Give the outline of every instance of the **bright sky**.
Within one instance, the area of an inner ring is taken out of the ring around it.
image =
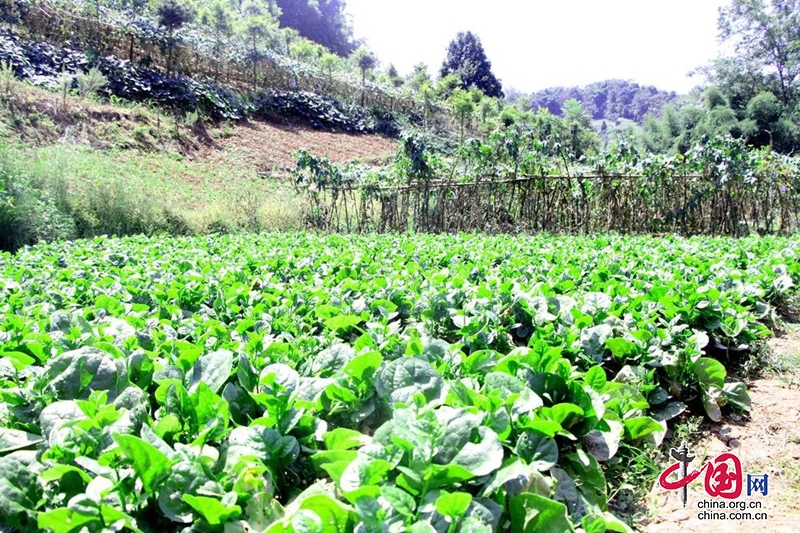
[[[530,92],[553,86],[583,85],[612,78],[629,79],[642,84],[682,93],[703,82],[702,76],[686,77],[689,71],[706,64],[718,55],[717,26],[718,7],[729,4],[727,0],[347,0],[347,10],[351,16],[356,37],[365,39],[368,45],[378,56],[383,67],[393,62],[402,76],[408,74],[416,63],[425,62],[436,75],[446,53],[447,45],[459,31],[471,31],[479,36],[495,73],[505,88],[512,87],[523,92]]]

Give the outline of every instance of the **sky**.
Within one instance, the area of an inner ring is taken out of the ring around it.
[[[493,70],[505,89],[512,87],[522,92],[531,92],[554,86],[580,86],[612,78],[629,79],[644,85],[653,85],[661,89],[684,93],[704,81],[700,75],[689,78],[687,72],[706,64],[719,55],[720,48],[717,27],[718,7],[729,4],[728,0],[346,0],[356,38],[363,38],[385,67],[393,62],[402,76],[410,73],[414,64],[424,61],[437,76],[449,43],[459,31],[471,31],[479,36]]]

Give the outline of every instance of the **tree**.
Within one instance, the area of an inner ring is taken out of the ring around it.
[[[454,93],[449,97],[447,101],[453,113],[459,121],[460,129],[460,143],[463,145],[466,129],[475,111],[477,102],[481,99],[481,93],[476,87],[469,90],[456,89]]]
[[[377,66],[377,60],[373,54],[366,47],[360,47],[355,51],[351,57],[352,61],[359,69],[362,75],[362,85],[366,85],[366,77],[368,72]]]
[[[412,72],[409,76],[407,82],[409,87],[415,91],[419,91],[423,85],[432,86],[432,81],[428,71],[428,66],[424,63],[419,63],[414,66]]]
[[[231,15],[227,8],[225,0],[215,0],[203,13],[201,19],[203,23],[210,26],[214,33],[214,47],[215,79],[219,78],[219,67],[221,63],[221,59],[223,47],[223,38],[229,37],[233,31],[231,19]]]
[[[262,53],[259,44],[272,41],[274,36],[277,31],[277,23],[272,14],[267,8],[264,2],[259,0],[246,0],[242,7],[243,20],[240,30],[248,40],[250,47],[248,54],[248,60],[251,64],[252,68],[253,84],[254,89],[256,88],[258,76],[258,64],[262,57]]]
[[[341,57],[331,53],[324,53],[320,59],[319,62],[320,67],[325,71],[328,77],[329,81],[331,81],[333,77],[333,72],[339,69],[342,63]]]
[[[147,5],[147,0],[127,0],[122,3],[122,5],[127,7],[128,25],[126,28],[129,34],[129,61],[133,62],[134,58],[134,53],[139,14]]]
[[[175,0],[164,0],[158,6],[156,11],[158,23],[160,27],[166,30],[168,35],[167,40],[168,53],[167,64],[167,71],[171,71],[174,47],[177,42],[175,33],[187,23],[192,21],[194,17],[194,13],[190,7]]]
[[[342,57],[348,57],[356,48],[352,35],[352,29],[344,12],[345,6],[344,0],[277,0],[278,7],[282,10],[279,20],[281,26],[297,29],[300,35],[323,46]]]
[[[577,159],[591,152],[598,145],[598,139],[596,134],[592,127],[591,118],[576,99],[569,99],[564,104],[564,120],[568,129],[568,143],[572,152]]]
[[[386,74],[388,81],[393,87],[397,88],[401,87],[404,83],[403,78],[399,76],[399,74],[395,66],[390,63],[387,69]]]
[[[721,39],[734,42],[737,60],[734,64],[742,71],[766,72],[768,78],[775,86],[774,92],[784,106],[788,106],[797,100],[800,81],[800,0],[733,0],[729,7],[721,8],[718,23]]]
[[[500,82],[491,71],[491,64],[486,55],[479,38],[471,32],[467,32],[459,32],[456,37],[449,45],[446,58],[441,68],[439,75],[443,78],[450,74],[457,74],[462,81],[462,88],[475,87],[488,96],[501,98],[505,97]]]

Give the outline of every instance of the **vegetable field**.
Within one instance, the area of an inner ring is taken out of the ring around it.
[[[757,348],[800,278],[800,241],[797,237],[728,238],[405,236],[284,235],[106,239],[35,246],[0,260],[0,524],[21,531],[223,531],[227,532],[452,531],[629,531],[628,525],[607,510],[612,488],[605,477],[624,453],[645,453],[662,443],[669,421],[689,411],[718,420],[726,410],[749,408],[747,389],[728,375]]]

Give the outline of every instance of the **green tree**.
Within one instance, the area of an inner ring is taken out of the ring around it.
[[[143,9],[147,6],[147,0],[128,0],[123,2],[123,6],[127,8],[128,25],[126,29],[129,34],[129,61],[134,62],[135,42],[136,39],[139,15]]]
[[[452,96],[457,89],[463,89],[463,83],[460,77],[456,74],[449,74],[439,79],[436,85],[436,93],[441,100],[447,100]]]
[[[476,104],[480,101],[482,94],[477,89],[471,88],[470,90],[456,89],[447,101],[454,116],[458,119],[460,128],[460,141],[463,145],[466,130],[476,109]]]
[[[592,127],[591,118],[586,112],[580,103],[575,99],[570,99],[565,102],[563,107],[564,119],[568,132],[568,143],[572,152],[578,159],[596,149],[598,139],[597,135]]]
[[[289,46],[290,53],[297,59],[311,63],[316,63],[318,59],[320,59],[325,52],[324,47],[309,40],[304,38],[300,38],[291,43]]]
[[[167,32],[167,46],[168,50],[167,67],[167,72],[171,71],[173,59],[173,54],[174,48],[178,41],[176,34],[185,24],[192,21],[194,17],[194,12],[188,5],[180,3],[176,0],[163,0],[158,6],[156,10],[157,18],[159,26]]]
[[[325,47],[329,50],[342,57],[347,57],[357,48],[352,36],[352,29],[345,13],[345,0],[277,0],[277,4],[280,9],[280,27],[294,28],[304,37]]]
[[[769,146],[774,149],[783,152],[791,151],[798,142],[798,129],[797,122],[786,112],[785,108],[774,94],[767,92],[762,92],[751,99],[746,108],[747,120],[744,121],[744,129],[750,143],[756,146]]]
[[[242,19],[239,31],[248,42],[249,48],[247,55],[247,61],[251,64],[253,89],[256,89],[258,78],[258,65],[263,57],[262,49],[264,45],[269,46],[277,33],[278,25],[268,6],[261,0],[246,0],[241,6]]]
[[[213,47],[215,68],[215,79],[219,78],[219,68],[222,61],[224,39],[230,37],[233,31],[232,16],[225,0],[214,0],[203,12],[201,16],[201,20],[205,25],[210,26],[214,34],[214,43]]]
[[[419,63],[414,66],[412,72],[408,78],[407,83],[410,88],[415,91],[420,91],[421,87],[426,84],[431,87],[432,81],[428,71],[427,65],[423,63]]]
[[[775,85],[775,92],[785,107],[790,105],[798,98],[798,85],[800,81],[800,0],[733,0],[730,6],[720,9],[719,26],[721,39],[734,42],[737,59],[736,63],[741,71],[766,72],[769,80]]]
[[[333,72],[341,68],[342,61],[340,57],[334,54],[326,52],[322,56],[319,61],[319,65],[323,70],[327,74],[329,81],[333,79]]]
[[[404,80],[399,74],[395,66],[390,63],[387,69],[386,74],[387,79],[390,84],[396,88],[400,87],[404,84]]]
[[[459,32],[454,40],[449,44],[446,57],[440,71],[440,77],[444,78],[451,74],[456,74],[462,81],[461,89],[466,89],[474,86],[488,96],[502,98],[504,97],[501,84],[492,72],[490,63],[479,38],[471,32],[467,32]]]
[[[351,57],[353,64],[360,70],[362,78],[362,85],[365,85],[368,72],[369,72],[377,66],[377,59],[367,48],[362,46],[355,51]]]

